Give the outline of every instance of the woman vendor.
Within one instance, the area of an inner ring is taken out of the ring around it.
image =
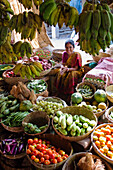
[[[69,40],[65,42],[65,50],[67,50],[63,53],[62,58],[62,63],[61,67],[58,72],[57,77],[55,84],[55,85],[59,92],[61,92],[65,94],[70,94],[74,93],[75,89],[75,85],[76,86],[78,82],[78,78],[82,76],[83,72],[82,68],[81,70],[82,62],[82,61],[80,53],[76,52],[73,51],[75,47],[74,41],[73,40]]]

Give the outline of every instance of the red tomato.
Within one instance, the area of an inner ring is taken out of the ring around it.
[[[42,140],[40,138],[38,141],[39,144],[42,144]]]
[[[49,165],[50,163],[50,161],[49,160],[45,160],[44,163],[45,165]]]
[[[38,138],[34,138],[33,142],[36,144],[38,143]]]
[[[42,146],[41,144],[37,144],[37,145],[36,147],[39,151]]]
[[[30,148],[28,148],[32,151],[36,150],[35,149],[35,147],[31,145],[30,144]]]
[[[61,151],[60,149],[59,154],[63,156],[64,154],[65,156],[65,153],[62,149]]]
[[[44,154],[46,154],[47,153],[46,149],[41,152]]]
[[[68,154],[63,155],[68,158],[69,157]]]
[[[51,163],[52,162],[54,164],[58,163],[57,162],[57,159],[52,159]]]
[[[41,157],[40,159],[41,163],[44,163],[45,160],[44,157]]]
[[[29,154],[31,154],[31,150],[29,149],[27,149],[26,153]]]
[[[39,158],[43,157],[43,153],[41,151],[38,155]]]
[[[34,156],[33,154],[31,157],[32,160],[35,160],[36,158],[35,154]]]
[[[44,140],[43,139],[42,144],[46,144],[46,141]]]
[[[32,146],[33,145],[35,148],[37,146],[36,143],[33,142]]]
[[[34,155],[37,156],[39,152],[39,151],[35,149],[33,152]]]
[[[36,158],[33,160],[37,163],[39,163],[39,159],[37,158]]]
[[[66,156],[62,156],[63,161],[64,160],[68,158]]]
[[[28,144],[31,144],[29,145],[33,144],[33,139],[28,139]]]
[[[49,160],[49,155],[45,154],[44,156],[45,160]]]
[[[42,147],[46,148],[48,147],[44,144],[42,144]]]
[[[45,149],[46,148],[42,147],[40,149],[41,152],[45,151]]]
[[[50,159],[54,159],[55,158],[55,154],[53,152],[50,156]]]
[[[63,161],[62,157],[58,157],[57,160],[58,162],[62,162]]]
[[[111,139],[111,135],[107,135],[105,136],[108,141]]]
[[[52,155],[52,150],[51,149],[47,149],[47,153],[48,155]]]

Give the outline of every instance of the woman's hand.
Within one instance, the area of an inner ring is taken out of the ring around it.
[[[63,66],[62,68],[61,66],[60,74],[63,75],[66,71],[67,73],[67,70],[68,68]]]

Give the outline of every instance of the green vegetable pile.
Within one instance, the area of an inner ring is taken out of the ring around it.
[[[86,84],[83,85],[78,88],[78,92],[80,93],[85,97],[89,97],[93,95],[93,89],[88,85],[84,85]]]
[[[52,118],[56,110],[58,110],[64,107],[62,103],[52,102],[45,101],[43,100],[39,100],[41,101],[36,101],[38,102],[34,105],[33,106],[33,110],[43,111],[47,113],[48,114],[50,118]]]
[[[32,80],[29,82],[28,82],[27,86],[30,90],[34,90],[35,93],[40,93],[46,90],[47,88],[46,82],[44,80],[40,79],[38,80]]]
[[[25,117],[30,113],[28,112],[14,112],[12,113],[0,122],[3,123],[8,126],[11,127],[21,127],[22,126],[22,122]]]
[[[2,70],[7,70],[12,68],[14,66],[6,66],[2,68],[0,69]]]
[[[27,123],[25,122],[21,125],[24,127],[24,131],[30,134],[34,134],[39,133],[45,129],[45,127],[46,129],[48,125],[47,124],[43,126],[39,127],[36,125],[31,124],[33,123]]]
[[[9,96],[3,97],[5,96],[1,97],[0,102],[0,118],[3,118],[10,115],[12,112],[19,111],[19,108],[20,104],[18,100],[14,97],[11,95],[7,95]]]
[[[83,135],[88,132],[90,132],[95,125],[96,125],[96,121],[94,120],[90,120],[87,118],[81,115],[80,116],[78,115],[71,116],[73,115],[66,113],[61,112],[63,111],[57,111],[56,114],[57,115],[53,118],[54,126],[56,129],[57,130],[62,134],[66,136],[79,136]]]

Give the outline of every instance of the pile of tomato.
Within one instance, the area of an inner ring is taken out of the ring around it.
[[[98,148],[102,154],[103,154],[111,159],[113,159],[113,126],[107,125],[106,126],[99,128],[96,129],[93,134],[93,139],[95,143],[95,144]]]
[[[61,162],[66,159],[68,158],[68,154],[64,153],[66,152],[64,151],[59,148],[54,148],[56,147],[52,145],[51,146],[50,141],[43,140],[41,139],[36,138],[32,139],[28,139],[27,143],[28,143],[27,153],[34,162],[47,165],[51,164],[55,164]]]

